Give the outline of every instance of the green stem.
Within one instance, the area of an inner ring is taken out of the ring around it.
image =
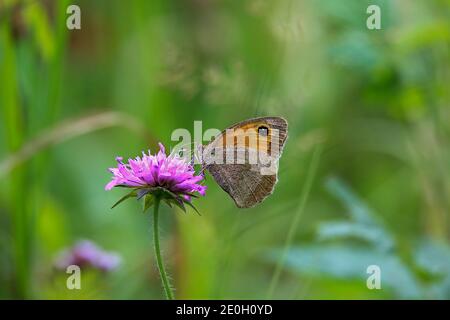
[[[154,206],[154,213],[153,230],[154,242],[155,254],[162,283],[165,291],[166,296],[168,300],[173,300],[174,297],[163,262],[160,248],[159,233],[159,228],[158,223],[159,213],[160,197],[156,196]]]

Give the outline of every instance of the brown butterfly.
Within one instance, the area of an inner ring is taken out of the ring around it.
[[[287,121],[280,117],[261,117],[247,120],[236,124],[223,131],[210,142],[203,147],[203,154],[202,165],[203,169],[207,169],[223,190],[229,194],[239,208],[250,208],[261,202],[272,193],[277,180],[278,164],[287,136]]]

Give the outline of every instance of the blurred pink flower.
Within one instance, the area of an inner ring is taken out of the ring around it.
[[[107,252],[99,248],[97,245],[90,241],[86,240],[83,240],[78,242],[71,248],[60,253],[56,260],[55,265],[57,269],[64,270],[71,265],[76,265],[80,267],[89,267],[103,271],[111,271],[117,268],[121,261],[120,257],[118,254],[111,252]]]

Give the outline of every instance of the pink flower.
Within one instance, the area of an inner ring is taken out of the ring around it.
[[[109,170],[113,175],[112,180],[105,186],[105,190],[109,190],[117,186],[133,188],[135,192],[126,196],[129,197],[136,196],[138,199],[148,194],[152,194],[155,192],[165,193],[165,199],[176,200],[176,204],[190,202],[191,198],[196,193],[204,196],[207,187],[198,183],[203,180],[203,175],[196,175],[193,166],[184,159],[177,155],[166,155],[164,146],[160,143],[160,150],[157,155],[151,155],[149,150],[148,154],[143,153],[142,157],[137,157],[134,159],[129,159],[128,163],[124,163],[122,157],[116,157],[118,164],[116,168],[110,168]]]

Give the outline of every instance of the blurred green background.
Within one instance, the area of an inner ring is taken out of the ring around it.
[[[150,214],[141,214],[141,205],[131,200],[110,211],[111,205],[123,194],[123,190],[104,191],[115,156],[133,157],[161,142],[171,147],[170,134],[175,128],[193,129],[193,120],[203,120],[203,128],[222,128],[247,118],[264,115],[281,115],[289,121],[289,137],[280,164],[279,181],[273,195],[254,209],[239,210],[209,175],[207,196],[194,202],[202,216],[163,207],[162,230],[164,253],[178,298],[233,299],[405,299],[450,299],[450,65],[450,1],[360,0],[250,0],[238,1],[176,0],[128,1],[111,0],[81,1],[0,0],[0,298],[162,299],[163,293],[153,257]],[[66,274],[51,267],[58,252],[80,239],[90,239],[106,249],[122,255],[122,266],[108,275],[82,270],[82,290],[65,290]],[[81,30],[66,29],[67,5],[76,3],[81,9]],[[381,30],[366,29],[367,5],[376,3],[381,9]],[[366,267],[374,264],[380,266],[382,290],[368,290]]]

